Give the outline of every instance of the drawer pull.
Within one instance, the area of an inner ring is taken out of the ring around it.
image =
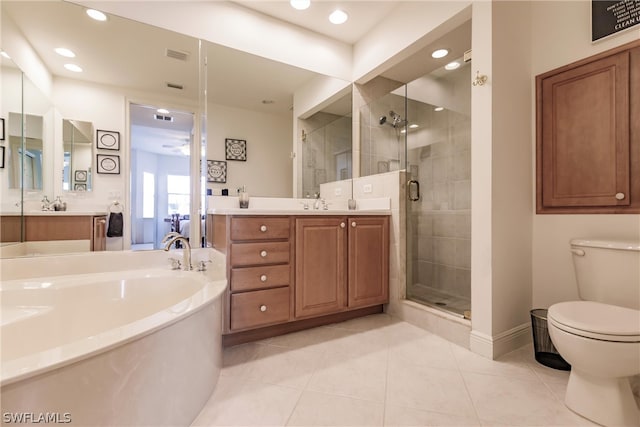
[[[267,226],[265,225],[261,225],[260,227],[260,231],[262,232],[266,232],[267,230]]]
[[[618,200],[623,200],[625,198],[625,194],[620,192],[616,194],[615,197]]]
[[[260,281],[262,282],[266,282],[267,280],[267,276],[265,275],[261,275],[260,277]]]
[[[357,225],[355,221],[354,220],[351,224],[352,227],[356,227],[356,225]]]
[[[267,310],[267,306],[265,305],[261,305],[260,307],[260,311],[262,312],[266,312]]]
[[[267,251],[263,250],[260,252],[260,256],[264,258],[267,256]]]
[[[346,225],[343,221],[340,225],[341,228],[345,228]]]

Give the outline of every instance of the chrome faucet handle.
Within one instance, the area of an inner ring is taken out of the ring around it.
[[[208,263],[212,263],[212,261],[210,260],[202,260],[198,262],[198,266],[197,271],[202,271],[200,272],[206,271],[206,264]]]
[[[180,260],[176,258],[170,257],[169,260],[171,264],[171,269],[174,270],[180,270],[181,268],[181,262]]]
[[[309,210],[309,207],[308,202],[304,201],[306,202],[299,202],[302,206],[303,204],[303,209],[305,210]]]
[[[328,210],[328,208],[331,203],[326,202],[326,200],[324,199],[322,199],[322,205],[323,203],[322,209],[324,210]]]

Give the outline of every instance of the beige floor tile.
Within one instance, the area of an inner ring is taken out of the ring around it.
[[[300,397],[302,390],[274,385],[249,382],[244,382],[240,384],[228,386],[225,390],[216,391],[192,426],[283,426],[293,411]]]
[[[248,369],[247,375],[249,380],[257,382],[267,383],[292,387],[301,389],[305,388],[311,376],[322,360],[322,355],[315,352],[304,349],[296,349],[266,345],[261,347]]]
[[[287,425],[292,426],[382,426],[384,406],[379,403],[309,391],[304,391]]]
[[[398,344],[389,349],[389,358],[391,362],[426,366],[431,367],[457,370],[458,366],[452,350],[452,345],[447,341],[435,335],[429,334],[421,338],[410,340],[402,344]]]
[[[247,376],[251,362],[255,359],[261,347],[261,345],[253,343],[248,343],[223,349],[223,367],[221,371],[221,376],[233,376],[245,378]]]
[[[364,331],[376,329],[400,322],[400,321],[387,314],[381,313],[357,318],[342,322],[331,324],[326,327],[356,331]]]
[[[538,379],[529,380],[491,375],[463,372],[463,377],[479,416],[484,422],[511,425],[534,426],[564,426],[589,425],[588,421],[570,411],[552,394],[547,386]]]
[[[287,334],[271,338],[267,343],[270,345],[284,347],[304,349],[311,351],[322,352],[332,349],[338,339],[352,334],[354,332],[340,329],[324,327],[315,328]]]
[[[368,400],[384,403],[385,397],[387,362],[387,355],[383,353],[370,353],[372,354],[355,357],[345,358],[340,354],[328,355],[323,363],[313,375],[307,386],[307,390]]]
[[[534,380],[538,379],[531,367],[519,352],[513,352],[505,355],[496,360],[492,360],[477,354],[458,346],[452,346],[454,354],[461,371],[479,373],[502,376],[504,377]]]
[[[456,426],[460,427],[473,426],[480,426],[479,420],[474,417],[463,417],[451,414],[445,414],[437,412],[420,410],[412,408],[408,408],[391,405],[387,405],[385,409],[385,415],[384,426]]]
[[[476,417],[476,413],[459,371],[455,370],[404,364],[390,361],[388,370],[386,404],[457,415],[465,417]]]
[[[385,333],[378,329],[363,331],[343,331],[348,333],[343,336],[338,338],[333,341],[328,349],[330,354],[334,355],[337,354],[347,357],[356,357],[364,355],[383,353],[386,355],[388,348]]]
[[[405,322],[401,322],[397,323],[393,323],[378,330],[382,332],[390,349],[396,346],[405,344],[410,341],[417,340],[433,335],[432,333],[418,327]]]

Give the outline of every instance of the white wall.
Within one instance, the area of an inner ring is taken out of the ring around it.
[[[625,239],[640,240],[640,215],[561,215],[539,214],[533,216],[533,244],[532,248],[533,288],[533,306],[543,308],[557,302],[578,299],[577,288],[568,243],[572,238],[579,237]],[[532,2],[531,12],[532,38],[532,59],[531,92],[535,92],[535,76],[553,69],[640,38],[640,29],[636,28],[618,34],[596,43],[591,43],[590,20],[590,2],[585,0],[579,1],[560,1]],[[532,102],[531,151],[535,151],[535,110]],[[532,202],[532,210],[535,210],[535,187],[533,187]],[[532,177],[536,171],[532,165]]]
[[[282,115],[264,113],[209,103],[207,111],[207,160],[225,160],[225,138],[247,140],[247,161],[227,160],[227,182],[223,184],[207,183],[207,187],[219,191],[224,188],[229,189],[229,195],[236,195],[236,190],[245,184],[250,196],[275,197],[292,197],[293,181],[293,161],[290,156],[293,144],[292,140],[293,118],[292,114]]]

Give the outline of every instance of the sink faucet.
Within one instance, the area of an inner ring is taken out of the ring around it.
[[[170,232],[162,239],[162,243],[165,243],[164,251],[169,251],[171,245],[177,241],[183,242],[183,268],[186,272],[192,270],[191,259],[191,248],[188,239],[176,232]]]
[[[46,195],[44,195],[42,201],[41,199],[42,206],[42,210],[45,211],[50,210],[51,206],[51,203]]]

